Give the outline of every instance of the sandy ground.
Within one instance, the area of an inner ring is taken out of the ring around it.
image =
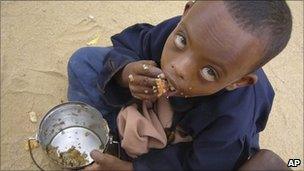
[[[23,170],[36,169],[31,160],[28,153],[24,148],[24,140],[28,137],[34,135],[38,125],[30,122],[27,112],[34,111],[41,117],[53,106],[59,104],[62,100],[66,101],[67,81],[66,64],[71,54],[77,49],[84,46],[97,35],[102,36],[96,45],[101,46],[110,45],[110,36],[135,23],[146,22],[156,24],[170,17],[181,14],[185,2],[1,2],[1,170]],[[299,158],[303,161],[303,29],[303,7],[301,1],[289,2],[294,17],[294,29],[288,46],[279,56],[264,67],[276,92],[274,104],[266,130],[261,135],[261,147],[273,150],[277,153],[286,161],[290,158]],[[44,168],[55,169],[56,167],[49,162],[40,149],[36,149],[34,153],[38,161]]]

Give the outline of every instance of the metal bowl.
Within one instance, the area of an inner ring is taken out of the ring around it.
[[[49,157],[63,168],[74,169],[85,167],[93,162],[93,159],[89,156],[90,152],[94,149],[99,149],[103,151],[108,143],[109,139],[109,128],[107,123],[105,119],[103,119],[102,114],[96,109],[92,107],[87,104],[80,102],[67,102],[54,107],[48,112],[42,120],[39,127],[37,138],[41,146],[47,153]],[[62,155],[59,153],[65,152],[72,148],[72,147],[79,151],[81,154],[85,154],[84,156],[86,160],[81,165],[73,166],[61,163],[54,159],[54,155],[50,155],[49,149],[56,149],[57,155]]]

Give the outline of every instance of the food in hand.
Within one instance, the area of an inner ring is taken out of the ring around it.
[[[156,81],[158,96],[159,97],[166,93],[166,92],[170,91],[172,92],[176,90],[173,86],[174,85],[172,85],[166,80],[164,75],[162,74],[160,74],[156,80]]]
[[[158,93],[157,96],[159,97],[161,96],[168,91],[168,85],[166,80],[161,78],[157,78],[156,81],[157,89]]]

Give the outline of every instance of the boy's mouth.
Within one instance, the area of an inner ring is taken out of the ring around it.
[[[159,97],[164,95],[166,97],[173,96],[177,92],[174,86],[163,76],[159,75],[157,79],[156,78],[156,83],[158,95],[157,96]]]
[[[165,95],[168,97],[175,96],[178,92],[175,88],[172,84],[170,84],[172,83],[167,80],[168,85],[169,89],[166,93]]]
[[[172,81],[171,77],[165,72],[164,71],[165,76],[165,80],[167,84],[168,88],[168,90],[165,95],[168,97],[175,96],[178,92],[177,88],[175,87],[177,87],[174,81]]]
[[[174,91],[176,91],[175,87],[171,84],[172,83],[167,80],[168,84],[169,90],[173,92]]]
[[[171,89],[169,90],[175,91],[177,86],[176,85],[172,78],[171,79],[171,75],[167,73],[167,72],[163,70],[163,72],[165,77],[166,83],[167,81],[168,87]]]

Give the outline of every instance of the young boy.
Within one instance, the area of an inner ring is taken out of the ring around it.
[[[168,81],[175,87],[176,91],[166,94],[169,98],[174,114],[172,130],[177,126],[193,138],[192,142],[174,144],[160,150],[153,150],[129,162],[121,160],[113,156],[93,151],[91,155],[96,162],[86,169],[109,170],[235,170],[245,161],[259,150],[259,134],[265,127],[274,97],[274,92],[268,80],[261,67],[284,49],[290,37],[292,24],[290,11],[285,1],[198,1],[187,3],[182,16],[173,18],[165,21],[156,26],[145,24],[137,24],[128,28],[112,37],[113,47],[106,48],[98,47],[89,47],[78,50],[71,58],[68,65],[69,84],[68,93],[68,99],[86,102],[100,110],[109,123],[112,131],[116,129],[116,117],[121,107],[129,103],[133,97],[143,100],[153,101],[157,100],[157,94],[154,90],[156,77],[162,72]]]

